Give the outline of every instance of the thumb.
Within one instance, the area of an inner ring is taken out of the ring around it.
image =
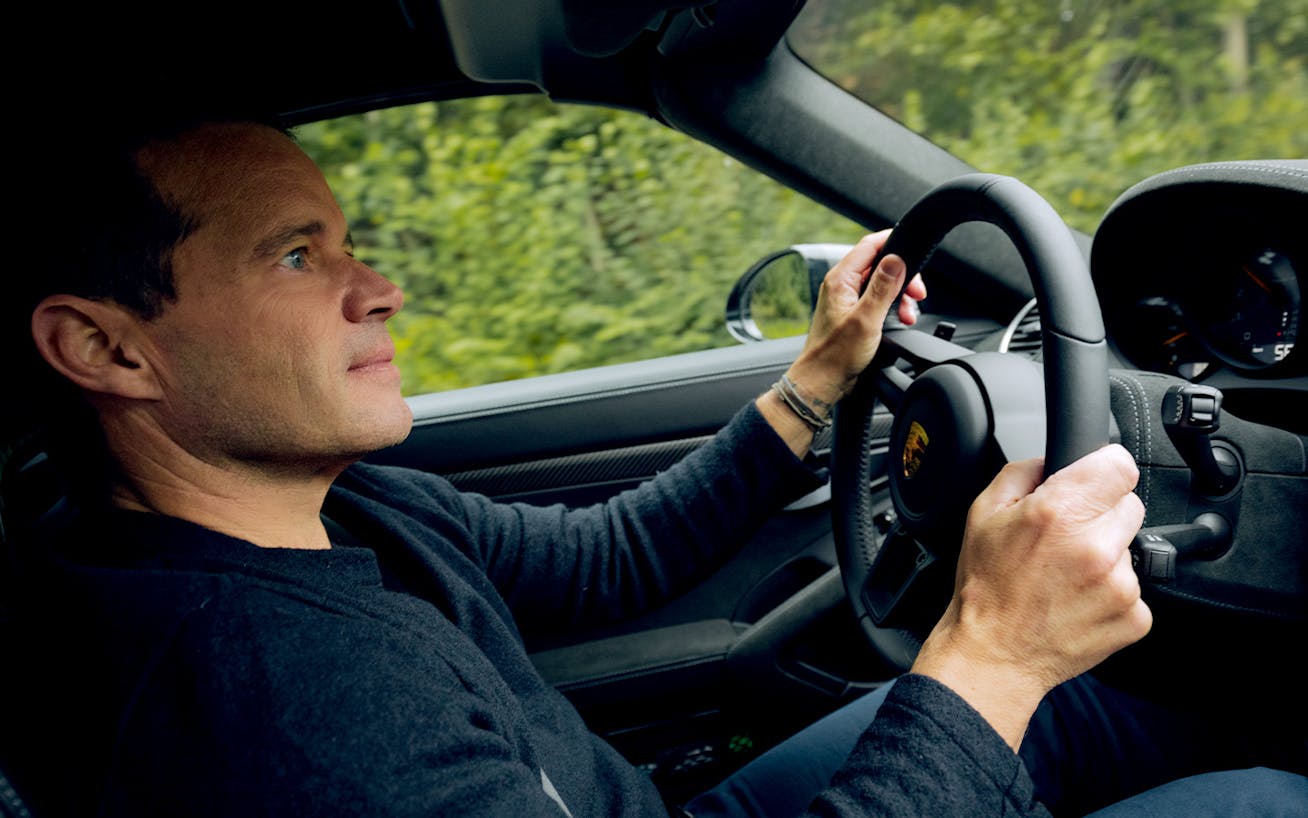
[[[1135,486],[1139,477],[1138,467],[1130,453],[1119,444],[1110,443],[1082,457],[1050,476],[1046,483],[1061,488],[1065,483],[1073,490],[1091,490],[1100,495],[1116,497],[1131,491]]]
[[[1030,494],[1040,485],[1043,478],[1044,459],[1039,457],[1007,463],[976,499],[973,506],[989,511],[995,511],[1015,504]]]
[[[891,306],[903,288],[906,275],[906,265],[900,257],[892,254],[882,258],[869,277],[864,291],[860,299],[859,309],[869,311],[874,321],[879,324],[885,319]]]

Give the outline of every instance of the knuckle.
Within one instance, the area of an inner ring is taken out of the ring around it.
[[[1122,578],[1115,578],[1110,584],[1111,601],[1117,610],[1130,611],[1140,599],[1140,588],[1137,582]],[[1134,575],[1129,579],[1134,580]]]
[[[1030,495],[1029,502],[1025,503],[1022,512],[1025,522],[1034,529],[1040,531],[1048,530],[1059,522],[1062,515],[1062,504],[1057,502],[1047,494]]]
[[[1115,580],[1114,573],[1120,557],[1119,550],[1104,542],[1091,542],[1078,551],[1078,568],[1081,575],[1088,583],[1095,584],[1108,583],[1115,595],[1121,582]]]
[[[1139,476],[1139,468],[1132,455],[1123,447],[1119,444],[1114,443],[1107,446],[1104,452],[1104,469],[1117,479],[1113,482],[1127,486],[1128,490],[1138,482]]]
[[[1140,497],[1133,492],[1129,492],[1124,498],[1123,502],[1125,506],[1125,514],[1130,525],[1133,531],[1139,529],[1143,522],[1146,511],[1144,504]]]
[[[1135,627],[1135,632],[1138,638],[1142,638],[1152,630],[1153,616],[1151,608],[1142,600],[1138,600],[1131,611],[1132,623]]]

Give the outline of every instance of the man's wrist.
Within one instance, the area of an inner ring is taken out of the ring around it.
[[[857,379],[842,369],[834,369],[829,354],[820,346],[813,349],[805,349],[790,366],[785,374],[809,403],[815,407],[824,408],[829,415],[835,406],[853,387]]]
[[[805,394],[786,373],[771,387],[791,411],[795,415],[816,434],[831,425],[831,417],[834,407],[829,403],[815,396]]]
[[[1011,665],[989,661],[975,656],[938,626],[929,636],[912,668],[912,672],[932,678],[948,687],[980,714],[1014,751],[1018,750],[1035,709],[1048,691],[1048,687],[1035,682],[1030,675]]]
[[[770,389],[756,399],[755,404],[760,414],[797,458],[802,458],[808,453],[814,438],[814,430],[797,416],[785,403],[775,389]]]

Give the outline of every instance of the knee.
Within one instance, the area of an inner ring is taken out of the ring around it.
[[[1094,813],[1097,818],[1126,818],[1162,815],[1209,816],[1227,818],[1263,818],[1267,816],[1302,816],[1308,809],[1308,777],[1265,767],[1202,774],[1177,780],[1137,795]]]

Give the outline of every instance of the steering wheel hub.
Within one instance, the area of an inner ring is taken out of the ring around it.
[[[970,369],[951,363],[937,365],[913,381],[895,418],[890,439],[891,465],[889,485],[901,525],[925,542],[958,544],[968,505],[992,474],[989,438],[991,425],[986,397]]]

